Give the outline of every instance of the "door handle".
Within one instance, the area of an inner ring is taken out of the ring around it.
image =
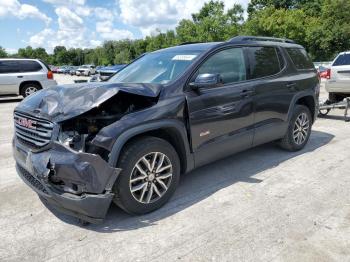
[[[252,96],[254,93],[254,91],[252,90],[242,90],[241,95],[241,97],[245,98],[246,97]]]
[[[17,78],[23,78],[23,76],[17,76]]]
[[[290,89],[294,90],[296,86],[296,83],[295,82],[291,82],[291,83],[286,84],[286,86],[289,90]]]

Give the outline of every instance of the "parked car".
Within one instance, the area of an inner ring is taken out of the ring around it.
[[[59,67],[52,65],[49,66],[50,70],[54,73],[57,73],[57,71]]]
[[[320,84],[317,73],[304,48],[290,40],[271,38],[240,36],[226,42],[187,44],[160,50],[147,54],[134,61],[106,82],[80,84],[73,87],[64,85],[36,94],[15,107],[14,118],[16,125],[13,148],[18,174],[44,201],[64,212],[89,222],[102,222],[112,201],[131,214],[143,214],[157,209],[164,205],[173,194],[178,184],[180,175],[200,166],[249,148],[276,140],[282,148],[291,151],[301,150],[307,143],[316,117]]]
[[[69,74],[73,67],[71,66],[61,66],[57,71],[58,73],[65,74]]]
[[[317,70],[319,74],[320,78],[324,78],[327,79],[328,74],[327,70],[328,72],[328,68],[327,68],[323,66],[319,66],[317,69]]]
[[[53,78],[53,74],[48,65],[46,65],[43,61],[35,59],[0,59],[0,95],[21,95],[24,97],[26,97],[41,89],[57,85],[56,81]]]
[[[330,68],[327,70],[326,75],[327,80],[325,84],[326,91],[329,93],[329,102],[332,103],[340,102],[345,98],[350,96],[350,51],[342,52],[336,57],[332,63]]]
[[[83,65],[79,67],[76,71],[76,75],[79,76],[84,75],[82,76],[87,76],[94,75],[96,73],[96,69],[94,65]]]
[[[76,70],[79,68],[76,66],[71,66],[69,73],[71,75],[75,75],[76,74]]]
[[[117,64],[119,65],[108,66],[100,68],[98,71],[99,76],[102,81],[104,81],[111,77],[111,76],[115,74],[125,67],[127,65],[123,64]]]

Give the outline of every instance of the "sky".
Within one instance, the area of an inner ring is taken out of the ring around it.
[[[0,0],[0,45],[10,53],[15,53],[19,48],[28,46],[37,47],[44,47],[50,54],[55,46],[62,45],[68,48],[91,48],[101,45],[105,40],[138,39],[155,33],[156,29],[163,31],[174,28],[181,19],[190,18],[192,13],[197,12],[207,0],[99,0]],[[227,9],[235,3],[241,4],[246,9],[249,0],[223,0]]]

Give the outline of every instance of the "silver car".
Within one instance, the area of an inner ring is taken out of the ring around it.
[[[57,85],[57,82],[53,78],[53,74],[49,67],[43,62],[37,59],[9,59],[0,59],[0,95],[21,95],[24,97],[26,97],[41,89],[46,88]]]
[[[346,97],[350,97],[350,51],[345,52],[341,52],[335,59],[332,63],[331,67],[327,70],[325,87],[329,95],[329,100],[332,102],[338,102],[342,100]]]

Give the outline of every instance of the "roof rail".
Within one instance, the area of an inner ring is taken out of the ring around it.
[[[269,41],[274,42],[291,43],[295,44],[294,43],[296,42],[290,39],[282,38],[267,37],[253,36],[237,36],[232,38],[227,42],[231,42],[248,41]]]
[[[184,45],[192,44],[203,43],[201,42],[182,42],[184,43],[180,43],[179,46]]]

